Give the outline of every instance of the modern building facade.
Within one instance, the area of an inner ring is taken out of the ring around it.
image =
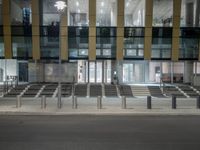
[[[56,0],[0,0],[0,82],[6,81],[10,77],[17,76],[20,82],[57,82],[59,78],[64,82],[71,82],[75,79],[79,83],[110,83],[116,80],[120,83],[128,84],[141,83],[159,83],[161,78],[164,81],[174,83],[191,83],[200,73],[200,0],[64,0],[68,6],[61,16],[54,6]],[[62,64],[61,65],[61,77],[58,76],[59,48],[60,48]]]

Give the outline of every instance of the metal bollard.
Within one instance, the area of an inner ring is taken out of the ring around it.
[[[99,96],[97,98],[97,109],[102,109],[102,98],[103,97]]]
[[[46,108],[46,96],[44,94],[41,98],[41,107],[42,109]]]
[[[174,95],[172,95],[172,109],[176,109],[176,96]]]
[[[200,109],[200,96],[197,97],[196,105],[197,109]]]
[[[19,108],[21,107],[21,96],[19,94],[17,97],[16,103],[16,107]]]
[[[122,96],[122,109],[126,109],[126,96]]]
[[[152,107],[151,100],[151,96],[147,96],[147,109],[151,109]]]
[[[77,103],[77,96],[74,96],[73,94],[72,99],[72,107],[73,109],[77,109],[78,104]]]

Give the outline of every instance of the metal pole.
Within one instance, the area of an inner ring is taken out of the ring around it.
[[[58,77],[59,75],[58,82],[58,108],[61,108],[61,44],[60,46],[61,42],[60,33],[61,32],[60,28],[61,20],[61,13],[59,17],[60,17],[59,21],[60,19],[59,28],[59,63],[58,70],[59,68],[58,75],[59,73]]]
[[[102,109],[102,98],[103,97],[99,96],[97,98],[97,109]]]
[[[44,94],[41,98],[41,107],[42,109],[46,108],[46,96]]]
[[[172,97],[172,109],[176,109],[176,96],[174,94]]]
[[[147,96],[147,109],[151,109],[152,107],[151,100],[151,96]]]
[[[200,96],[197,97],[196,105],[197,109],[200,109]]]
[[[126,96],[122,96],[122,109],[126,109]]]
[[[18,94],[16,102],[16,106],[17,108],[21,107],[21,96],[19,95]]]
[[[73,109],[77,109],[78,104],[77,103],[77,96],[74,96],[73,94],[72,99],[72,107]]]

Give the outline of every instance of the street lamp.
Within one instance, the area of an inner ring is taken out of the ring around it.
[[[58,108],[61,108],[61,46],[60,42],[61,44],[60,40],[61,42],[60,33],[61,31],[59,26],[59,70],[58,75],[59,73],[58,77],[59,75],[58,84],[58,100],[57,104]],[[54,5],[56,7],[59,14],[59,20],[61,24],[61,16],[65,9],[67,7],[66,2],[62,1],[56,1]]]

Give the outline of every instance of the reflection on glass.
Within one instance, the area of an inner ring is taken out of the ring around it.
[[[0,57],[4,57],[4,45],[3,38],[4,37],[0,36]]]
[[[69,12],[68,10],[69,15],[68,20],[68,25],[71,26],[88,26],[89,21],[88,20],[88,16],[89,8],[88,10],[89,2],[88,0],[77,0],[75,1],[68,1],[68,6]]]
[[[12,47],[13,57],[21,58],[25,58],[26,59],[32,57],[32,37],[24,37],[20,36],[16,37],[12,36]]]
[[[32,23],[32,19],[31,4],[31,0],[11,0],[11,24],[14,25],[30,25]]]
[[[124,23],[126,27],[139,26],[144,26],[145,18],[145,0],[125,0],[125,6],[124,4],[125,8],[125,23]]]
[[[42,58],[58,58],[59,50],[59,38],[57,37],[40,37],[40,41],[41,55]]]
[[[172,26],[172,22],[173,10],[173,0],[153,0],[153,26],[163,26],[167,27]]]
[[[198,0],[182,0],[181,11],[181,26],[184,27],[200,27],[200,1]]]
[[[171,38],[153,38],[152,41],[152,58],[162,58],[160,59],[165,58],[165,59],[167,58],[171,58],[171,46],[172,42]]]
[[[198,59],[199,47],[199,39],[197,38],[198,39],[192,38],[180,38],[180,53],[179,57],[182,58],[197,59]]]
[[[96,26],[116,26],[117,24],[117,0],[96,0],[96,8],[99,8],[97,9],[96,10]]]

